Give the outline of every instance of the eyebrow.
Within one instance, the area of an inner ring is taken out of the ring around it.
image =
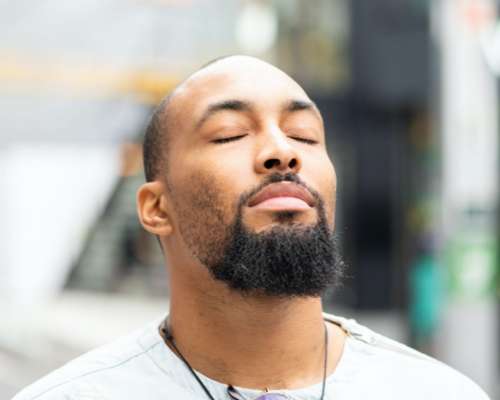
[[[292,100],[284,106],[284,111],[291,112],[305,110],[314,110],[318,111],[316,106],[313,102],[300,100]]]
[[[226,111],[251,112],[254,108],[250,102],[236,99],[229,99],[218,102],[209,105],[195,126],[199,128],[213,115],[222,111]],[[305,110],[311,110],[317,117],[321,119],[319,110],[314,102],[301,100],[291,100],[284,105],[281,112],[293,112]]]
[[[219,112],[227,110],[243,112],[247,112],[253,109],[252,105],[246,101],[232,99],[230,100],[226,100],[214,103],[208,106],[196,125],[198,129],[208,118]]]

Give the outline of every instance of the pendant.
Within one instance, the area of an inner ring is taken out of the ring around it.
[[[254,400],[290,400],[290,397],[284,394],[275,392],[268,392],[268,390],[266,387],[266,392],[253,399]],[[228,385],[227,392],[230,398],[234,400],[245,400],[246,398],[239,393],[232,385]]]

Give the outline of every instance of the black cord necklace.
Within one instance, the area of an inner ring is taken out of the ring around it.
[[[167,321],[164,321],[161,327],[161,331],[163,335],[164,340],[170,344],[204,391],[210,400],[215,400],[215,399],[197,374],[176,346],[173,336],[167,328]],[[324,328],[324,350],[325,348],[322,387],[321,394],[319,400],[323,400],[325,392],[327,371],[328,355],[328,332],[326,322]],[[287,399],[287,396],[277,393],[270,393],[266,392],[266,393],[256,398],[255,400],[280,400]],[[237,390],[232,385],[228,385],[227,392],[230,398],[234,400],[245,400]]]

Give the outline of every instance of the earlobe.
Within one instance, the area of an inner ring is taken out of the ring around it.
[[[160,236],[168,236],[172,231],[172,226],[168,217],[165,194],[164,185],[158,181],[144,183],[138,190],[137,195],[137,210],[139,219],[144,229],[153,234]]]

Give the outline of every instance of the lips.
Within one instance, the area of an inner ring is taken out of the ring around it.
[[[254,207],[265,202],[269,203],[275,199],[276,201],[289,199],[289,201],[300,201],[310,207],[314,207],[315,203],[314,199],[310,192],[305,188],[297,184],[289,182],[272,183],[268,185],[251,198],[248,204],[249,207]]]

